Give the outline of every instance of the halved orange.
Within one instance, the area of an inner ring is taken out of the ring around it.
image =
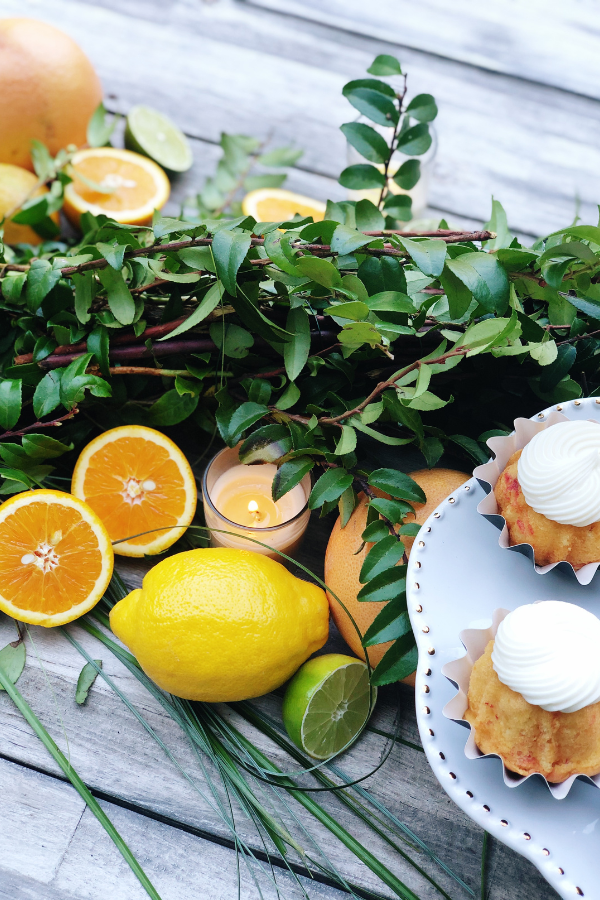
[[[110,147],[82,149],[74,155],[69,173],[74,180],[66,186],[64,194],[64,212],[72,223],[77,226],[82,213],[88,211],[95,215],[104,214],[121,223],[130,224],[150,224],[154,211],[162,208],[170,196],[170,182],[162,168],[145,156],[126,150]],[[104,188],[109,192],[94,190],[93,183]]]
[[[114,544],[114,552],[121,555],[137,557],[159,553],[173,544],[183,533],[192,520],[196,509],[197,491],[194,476],[186,457],[173,441],[152,428],[131,425],[111,429],[91,441],[83,450],[75,466],[72,481],[72,493],[88,504],[104,523]]]
[[[114,558],[108,533],[99,518],[85,503],[73,496],[59,491],[41,489],[14,495],[0,507],[0,610],[23,622],[50,627],[65,624],[89,611],[103,595],[112,575]]]
[[[262,188],[250,192],[242,199],[242,210],[245,216],[251,215],[259,222],[271,222],[292,220],[296,214],[303,217],[312,216],[315,221],[323,220],[326,209],[326,204],[318,200],[297,194],[287,190],[276,188]]]

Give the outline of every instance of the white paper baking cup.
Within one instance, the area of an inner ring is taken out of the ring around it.
[[[496,609],[493,614],[491,627],[483,629],[465,629],[458,635],[466,650],[466,655],[445,664],[442,668],[442,674],[458,688],[458,693],[443,707],[443,715],[469,730],[464,752],[467,758],[473,760],[484,758],[499,758],[503,765],[503,780],[508,787],[515,788],[530,778],[542,778],[555,799],[562,799],[567,796],[575,780],[581,778],[600,788],[600,775],[593,776],[574,774],[564,781],[557,783],[550,782],[540,773],[532,773],[525,777],[509,770],[500,754],[484,754],[476,745],[474,732],[469,723],[463,718],[468,706],[468,692],[471,673],[474,664],[483,654],[490,640],[494,639],[499,625],[510,611],[506,609]]]
[[[569,561],[561,561],[543,566],[535,564],[534,550],[531,544],[525,543],[511,545],[508,528],[505,518],[499,513],[494,488],[513,453],[524,448],[537,433],[560,422],[571,421],[559,411],[552,411],[543,422],[522,418],[514,420],[515,431],[510,435],[493,437],[487,440],[487,446],[495,453],[495,458],[476,468],[473,473],[487,494],[477,507],[477,511],[500,530],[499,544],[502,548],[518,552],[529,558],[538,574],[546,574],[556,567],[574,574],[580,584],[585,585],[590,583],[599,566],[600,562],[590,563],[576,570]]]

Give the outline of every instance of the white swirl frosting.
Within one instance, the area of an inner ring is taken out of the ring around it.
[[[584,527],[600,520],[600,424],[589,421],[572,421],[558,423],[537,433],[525,447],[518,461],[518,480],[527,504],[537,512],[558,523]]]
[[[492,653],[492,664],[501,682],[522,695],[527,702],[551,712],[572,713],[600,700],[600,620],[591,613],[570,603],[559,601],[544,601],[522,606],[507,615],[498,628]]]

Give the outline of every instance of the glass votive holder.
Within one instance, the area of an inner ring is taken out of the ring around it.
[[[412,198],[412,218],[417,219],[422,217],[428,205],[431,177],[437,149],[437,132],[430,122],[429,127],[432,138],[432,143],[426,153],[418,157],[409,157],[397,150],[392,157],[389,171],[388,184],[389,191],[393,194],[406,194]],[[406,190],[399,187],[393,180],[393,176],[404,162],[414,158],[421,162],[421,173],[419,181],[410,189]],[[372,189],[347,190],[347,199],[357,201],[363,199],[368,199],[376,205],[378,204],[381,188]],[[366,162],[365,160],[352,145],[347,143],[347,166]],[[355,121],[367,124],[381,134],[387,142],[389,138],[390,129],[381,127],[361,116]],[[382,164],[374,164],[383,174],[384,168]],[[405,228],[409,229],[411,224],[407,223]]]
[[[242,464],[239,459],[238,448],[225,448],[215,455],[206,468],[202,483],[202,493],[206,526],[210,529],[210,546],[250,550],[283,561],[276,550],[293,557],[300,545],[310,517],[308,502],[311,489],[310,474],[305,475],[301,482],[280,500],[273,501],[271,493],[273,479],[277,470],[276,466],[268,463],[249,465]],[[264,547],[246,538],[251,538],[269,546]]]

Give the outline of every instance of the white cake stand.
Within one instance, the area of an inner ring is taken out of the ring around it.
[[[589,783],[578,779],[565,799],[554,800],[543,780],[536,776],[511,789],[503,782],[501,761],[496,758],[467,759],[464,751],[468,730],[442,715],[443,707],[457,692],[441,671],[443,664],[465,654],[457,634],[464,628],[489,626],[494,609],[502,607],[510,609],[538,600],[558,599],[576,603],[600,616],[600,573],[586,586],[579,585],[573,573],[556,569],[544,575],[537,574],[529,558],[498,546],[498,529],[475,510],[485,493],[474,477],[449,496],[427,520],[416,538],[410,558],[407,579],[408,607],[419,651],[415,693],[417,719],[425,752],[435,775],[451,798],[480,826],[531,861],[562,898],[600,900],[600,790]],[[588,399],[561,404],[560,409],[569,419],[600,419],[600,400]],[[533,418],[541,420],[554,409],[554,405]]]

